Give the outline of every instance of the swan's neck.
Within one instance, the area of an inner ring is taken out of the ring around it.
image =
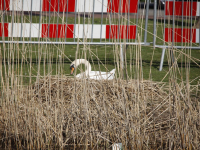
[[[83,59],[79,59],[75,60],[75,67],[78,67],[80,64],[84,64],[86,67],[85,75],[88,76],[91,71],[91,66],[89,62],[87,60]]]

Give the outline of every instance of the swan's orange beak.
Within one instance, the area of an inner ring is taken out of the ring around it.
[[[71,67],[71,75],[72,75],[74,71],[74,67]]]

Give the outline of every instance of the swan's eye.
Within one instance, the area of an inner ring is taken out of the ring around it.
[[[75,68],[73,63],[70,67],[70,69]]]

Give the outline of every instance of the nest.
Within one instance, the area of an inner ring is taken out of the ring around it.
[[[10,103],[1,108],[5,118],[1,114],[3,124],[2,128],[8,128],[13,129],[5,133],[11,135],[17,139],[22,139],[19,145],[19,140],[14,142],[19,147],[23,145],[29,148],[35,148],[60,147],[69,149],[72,148],[82,148],[97,149],[101,147],[105,147],[110,148],[113,143],[122,143],[124,147],[128,149],[165,148],[169,148],[170,142],[173,143],[174,147],[179,148],[182,143],[186,147],[190,147],[190,141],[187,137],[191,136],[192,132],[188,132],[188,134],[183,135],[184,139],[180,136],[181,130],[186,128],[186,124],[181,125],[185,119],[181,115],[177,118],[176,113],[181,113],[184,103],[180,101],[180,108],[174,108],[170,102],[172,97],[166,87],[165,83],[160,83],[149,81],[132,80],[128,81],[123,80],[101,81],[83,79],[81,80],[66,77],[50,76],[39,80],[35,84],[17,92],[18,96],[13,105]],[[198,118],[198,112],[191,120],[190,124],[193,125],[196,123],[196,129],[199,129]],[[177,126],[181,127],[174,134],[173,132]],[[11,115],[9,110],[13,110]],[[199,136],[194,137],[198,140]],[[175,140],[171,141],[172,136]],[[8,122],[12,122],[12,126]],[[188,112],[185,112],[186,117]],[[182,97],[177,95],[177,97]]]

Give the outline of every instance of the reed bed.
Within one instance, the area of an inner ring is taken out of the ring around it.
[[[127,80],[117,79],[113,81],[100,81],[84,79],[79,79],[62,76],[47,76],[37,81],[32,85],[24,88],[5,89],[2,93],[1,98],[0,117],[1,123],[0,128],[1,144],[1,148],[8,149],[14,148],[21,149],[53,149],[57,148],[72,149],[110,149],[113,143],[122,143],[124,149],[198,149],[200,142],[200,119],[199,112],[200,108],[199,101],[199,85],[192,87],[188,94],[186,86],[180,87],[181,85],[177,84],[175,89],[170,89],[169,84],[156,82],[145,80]],[[190,93],[197,94],[192,96]]]

